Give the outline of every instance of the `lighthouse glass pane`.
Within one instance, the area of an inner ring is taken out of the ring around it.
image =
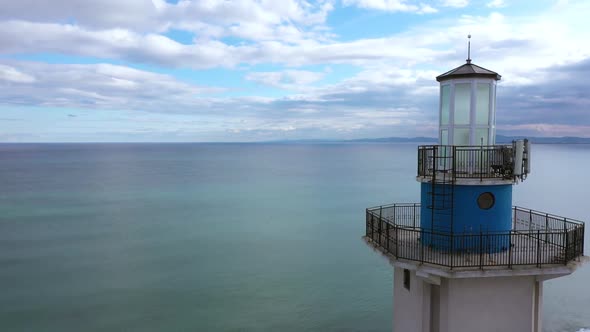
[[[454,123],[457,125],[464,125],[469,124],[470,121],[471,85],[470,83],[461,83],[455,85],[455,92]]]
[[[476,129],[476,137],[475,144],[478,145],[488,145],[488,133],[489,131],[486,127],[485,129],[481,128],[482,129]]]
[[[450,95],[450,85],[443,85],[441,88],[441,125],[446,125],[449,123]]]
[[[469,145],[469,129],[467,128],[455,128],[454,131],[453,141],[453,145]]]
[[[441,131],[441,145],[448,145],[448,130],[446,129],[442,130]]]
[[[483,125],[487,125],[489,121],[489,111],[490,89],[490,83],[477,83],[476,100],[476,124]]]

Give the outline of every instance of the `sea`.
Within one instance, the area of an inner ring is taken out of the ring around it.
[[[0,144],[0,331],[392,331],[392,266],[362,242],[366,207],[397,202],[419,202],[419,185],[416,181],[417,144],[368,143],[298,144],[147,144]],[[590,145],[533,145],[531,175],[513,188],[515,205],[590,222]],[[586,332],[590,327],[590,267],[589,263],[570,276],[544,282],[543,332]],[[586,231],[586,255],[590,242]]]

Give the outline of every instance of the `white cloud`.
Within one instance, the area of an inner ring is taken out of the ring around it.
[[[257,26],[257,30],[271,30],[288,27],[311,27],[323,24],[329,12],[334,8],[332,0],[309,3],[304,0],[261,1],[253,0],[211,1],[196,1],[182,0],[175,4],[165,2],[161,0],[106,0],[96,1],[56,0],[52,1],[50,6],[40,6],[36,0],[24,0],[4,3],[0,15],[0,20],[19,20],[42,23],[68,22],[90,30],[109,30],[115,28],[142,33],[161,33],[171,29],[181,29],[195,33],[198,39],[216,38],[222,36],[231,36],[238,32],[240,37],[257,40],[257,35],[247,34],[247,29]],[[296,40],[303,37],[295,36]],[[237,32],[235,27],[241,27]],[[305,34],[304,28],[300,33]]]
[[[12,20],[3,20],[0,12],[0,53],[7,55],[49,53],[156,64],[162,67],[184,68],[246,67],[258,64],[277,64],[291,68],[247,73],[245,79],[297,93],[278,98],[218,96],[219,88],[195,86],[170,76],[113,65],[69,65],[11,61],[4,57],[0,60],[0,100],[3,105],[25,105],[110,110],[144,110],[165,119],[173,114],[198,115],[199,122],[181,129],[190,133],[207,131],[207,136],[233,132],[236,138],[272,137],[274,132],[293,137],[380,136],[403,135],[430,135],[436,129],[437,85],[434,76],[460,64],[466,56],[466,32],[472,32],[472,57],[475,63],[499,72],[503,77],[499,91],[499,129],[531,123],[541,124],[554,123],[556,132],[569,133],[588,125],[588,91],[579,70],[568,70],[565,74],[550,70],[590,58],[590,43],[580,43],[590,31],[585,15],[590,9],[589,2],[577,2],[553,7],[544,13],[520,17],[499,14],[438,18],[385,37],[339,41],[325,26],[325,16],[333,7],[332,1],[309,6],[303,1],[289,2],[282,8],[278,2],[264,1],[254,3],[243,1],[235,8],[224,7],[223,3],[179,1],[178,6],[159,2],[152,9],[132,0],[123,5],[114,0],[104,2],[105,9],[89,6],[112,14],[94,16],[76,13],[75,20],[66,25],[61,12],[48,9],[46,14],[36,8],[27,13],[13,13]],[[331,85],[321,82],[325,74],[296,68],[316,64],[346,64],[359,67],[360,73]],[[347,4],[387,11],[426,12],[428,7],[418,2],[351,0]],[[194,44],[184,45],[161,34],[171,28],[181,28],[195,33]],[[130,6],[146,13],[145,17],[133,12],[128,22],[112,12],[118,6]],[[226,36],[241,36],[242,42],[230,44],[220,40]],[[56,0],[56,7],[64,8],[72,3]],[[420,123],[419,132],[414,129],[416,123]]]
[[[297,45],[271,40],[253,44],[232,46],[216,40],[203,40],[191,45],[184,45],[164,36],[156,34],[143,35],[127,30],[118,29],[102,30],[87,30],[77,26],[46,23],[33,23],[21,21],[7,21],[0,23],[0,42],[3,46],[0,52],[6,54],[41,52],[67,54],[150,63],[174,67],[204,68],[219,67],[233,67],[239,64],[275,63],[297,65],[320,63],[348,63],[357,64],[387,57],[393,60],[408,61],[414,59],[425,61],[431,60],[437,54],[444,54],[445,51],[435,51],[425,48],[412,48],[414,42],[405,38],[388,38],[368,39],[339,43],[323,43],[312,40],[303,41]],[[20,38],[23,34],[29,38]]]
[[[90,108],[156,110],[168,104],[178,107],[189,107],[201,97],[224,90],[213,87],[201,87],[181,82],[170,76],[109,64],[93,64],[67,65],[25,62],[15,62],[10,66],[4,65],[0,66],[0,79],[21,83],[10,88],[5,88],[0,91],[0,99],[6,104],[45,106],[76,108]]]
[[[392,12],[403,12],[426,13],[433,13],[438,11],[431,6],[427,4],[421,3],[409,3],[408,1],[400,0],[344,0],[343,3],[346,6],[356,6],[360,8],[379,10],[387,11]]]
[[[25,62],[15,62],[9,66],[22,74],[37,73],[36,81],[0,91],[0,99],[4,107],[22,105],[48,107],[61,107],[66,109],[143,111],[128,119],[130,128],[136,128],[138,121],[151,113],[164,125],[172,117],[183,115],[199,116],[193,118],[196,122],[189,126],[173,124],[186,133],[207,131],[207,135],[231,134],[234,139],[269,139],[280,132],[297,138],[302,135],[337,136],[357,135],[364,136],[377,129],[386,135],[393,125],[409,133],[416,121],[422,117],[419,108],[412,106],[411,97],[405,97],[417,81],[395,78],[397,70],[388,70],[384,77],[375,80],[369,72],[339,84],[318,88],[309,88],[304,93],[280,98],[239,97],[227,98],[214,96],[219,89],[208,87],[201,87],[181,82],[169,76],[147,72],[126,67],[105,64],[75,65],[61,65]],[[321,78],[323,73],[295,70],[287,70],[279,73],[255,73],[254,79],[266,80],[270,84],[309,84]],[[167,128],[153,124],[156,133],[167,132]],[[400,88],[396,91],[392,91],[395,86]],[[394,104],[407,106],[393,107]],[[289,79],[291,83],[281,83]],[[410,72],[403,76],[411,76]],[[429,80],[430,85],[436,84]]]
[[[34,76],[26,74],[12,67],[4,65],[0,65],[0,81],[10,82],[15,83],[30,83],[35,81]]]
[[[494,8],[501,8],[506,6],[506,4],[504,0],[492,0],[486,4],[487,7]]]
[[[247,80],[270,86],[288,90],[303,90],[308,88],[308,85],[316,82],[322,79],[326,73],[301,70],[285,70],[278,72],[254,72],[250,73],[245,76]]]
[[[88,30],[78,26],[49,23],[34,23],[22,21],[5,21],[0,24],[0,42],[3,46],[1,52],[5,54],[24,53],[56,53],[95,57],[110,59],[118,59],[139,62],[155,63],[174,67],[178,66],[198,68],[208,68],[216,66],[223,66],[230,67],[236,65],[250,54],[256,52],[255,48],[247,46],[234,47],[215,40],[203,41],[197,44],[189,45],[184,45],[164,36],[156,34],[148,34],[144,35],[122,29],[96,30]],[[28,38],[21,38],[24,34]]]
[[[179,81],[167,75],[157,74],[125,67],[104,64],[94,65],[63,65],[23,62],[16,62],[2,66],[25,75],[36,74],[35,81],[23,82],[0,90],[0,99],[5,107],[18,105],[60,107],[68,109],[145,111],[128,113],[126,120],[130,132],[141,132],[142,137],[177,140],[260,140],[282,138],[338,137],[342,138],[419,135],[432,136],[437,126],[438,83],[433,78],[441,72],[434,70],[422,70],[382,65],[368,67],[353,77],[332,85],[309,88],[298,94],[278,98],[238,97],[229,98],[214,95],[221,89],[210,87],[201,87]],[[498,130],[537,130],[537,134],[564,134],[581,132],[581,128],[590,126],[586,112],[590,106],[590,99],[583,96],[589,85],[576,86],[573,76],[590,74],[590,60],[578,65],[544,70],[543,76],[553,76],[552,80],[540,80],[528,85],[512,87],[501,84],[498,93]],[[322,74],[306,71],[263,72],[254,79],[266,80],[268,84],[283,84],[284,76],[298,78],[305,77],[299,82],[312,82]],[[170,134],[170,128],[176,128],[176,132]],[[102,132],[109,128],[96,129]]]
[[[460,8],[465,7],[469,5],[469,0],[442,0],[441,5],[447,7],[451,7]]]
[[[396,63],[402,66],[411,67],[426,64],[453,65],[466,55],[465,31],[472,33],[473,57],[475,62],[486,61],[500,70],[517,70],[515,79],[535,69],[571,61],[578,61],[590,55],[590,44],[579,43],[590,31],[583,13],[590,10],[588,3],[580,3],[554,8],[543,14],[527,17],[512,17],[494,13],[487,16],[463,16],[459,18],[434,20],[387,37],[360,39],[340,42],[305,32],[293,25],[282,25],[271,28],[267,25],[255,23],[244,30],[237,25],[227,28],[237,35],[258,40],[248,43],[227,44],[217,39],[196,39],[194,44],[186,45],[154,32],[140,33],[125,29],[91,29],[76,25],[19,21],[0,21],[0,54],[35,53],[43,52],[95,57],[156,64],[161,66],[194,68],[235,67],[242,64],[252,65],[264,63],[298,66],[313,64],[335,64],[342,63],[365,67],[377,63]],[[193,28],[207,30],[212,34],[223,36],[225,27],[216,30],[214,26],[192,24]]]
[[[438,12],[438,10],[430,5],[421,3],[420,6],[420,10],[417,12],[420,14],[429,14]]]

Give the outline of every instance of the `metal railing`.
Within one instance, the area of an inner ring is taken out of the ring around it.
[[[519,174],[515,174],[514,170],[515,164],[515,149],[513,145],[471,146],[455,146],[432,145],[428,146],[419,146],[418,151],[418,166],[417,175],[423,177],[432,177],[435,172],[446,172],[451,174],[456,179],[480,179],[480,180],[493,178],[498,179],[512,180],[523,179],[526,175],[527,170],[522,169]],[[434,165],[434,163],[444,161],[444,165]]]
[[[390,204],[366,209],[366,237],[384,251],[392,255],[397,259],[402,259],[451,268],[460,268],[483,269],[493,267],[502,267],[511,268],[518,265],[543,266],[560,264],[565,265],[583,255],[584,245],[584,222],[519,207],[513,207],[513,229],[505,232],[451,233],[443,233],[420,227],[420,204]],[[422,239],[428,239],[428,244],[423,243]]]

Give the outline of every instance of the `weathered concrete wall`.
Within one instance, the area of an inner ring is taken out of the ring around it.
[[[431,302],[431,285],[425,282],[421,278],[417,277],[415,271],[410,271],[410,288],[409,290],[404,287],[404,269],[395,267],[394,272],[393,329],[394,332],[430,332]]]
[[[431,285],[431,307],[430,328],[430,332],[440,332],[440,316],[441,312],[440,303],[440,285]]]
[[[535,323],[535,287],[536,281],[534,276],[526,276],[522,277],[473,278],[463,279],[446,279],[441,284],[441,288],[445,288],[444,297],[441,289],[440,306],[446,308],[446,315],[441,314],[441,321],[440,332],[469,332],[473,331],[486,332],[498,331],[507,332],[525,332],[534,331]]]
[[[429,279],[416,275],[415,271],[410,270],[410,290],[404,288],[404,269],[396,267],[394,271],[393,332],[497,332],[541,332],[542,292],[542,283],[533,276],[462,278],[449,279],[445,278],[440,278],[440,285],[430,283]]]

